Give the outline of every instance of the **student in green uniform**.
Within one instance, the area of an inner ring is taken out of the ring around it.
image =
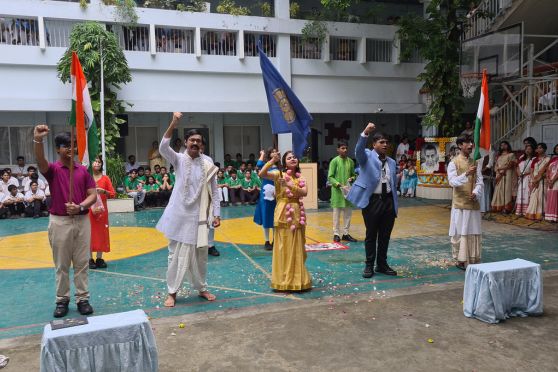
[[[124,184],[125,186],[125,190],[128,196],[134,198],[134,204],[136,209],[143,208],[143,204],[145,197],[145,192],[143,189],[142,185],[137,178],[137,170],[133,168],[130,172],[129,176],[125,178]]]
[[[217,174],[217,187],[219,188],[220,204],[223,207],[228,207],[229,205],[229,198],[228,185],[227,180],[224,175],[224,170],[220,169]]]
[[[352,213],[352,204],[346,200],[342,190],[349,187],[356,177],[353,160],[347,156],[348,152],[348,146],[346,141],[340,141],[337,146],[338,157],[333,158],[329,165],[328,180],[331,185],[331,196],[330,203],[333,210],[333,240],[338,243],[342,240],[352,242],[357,242],[349,233],[350,223]],[[340,216],[342,210],[344,226],[342,236],[340,233]]]
[[[154,173],[152,173],[152,175],[155,179],[156,183],[157,183],[160,185],[161,185],[162,179],[161,168],[159,165],[155,165],[154,168]]]
[[[241,200],[243,205],[247,204],[254,205],[258,199],[259,195],[259,189],[257,180],[252,179],[252,174],[250,170],[245,170],[244,177],[241,181]]]
[[[145,184],[147,180],[147,178],[145,174],[145,169],[142,167],[140,167],[136,170],[138,171],[138,175],[137,179],[143,184]]]
[[[155,182],[155,178],[152,176],[150,176],[147,181],[147,182],[143,187],[146,193],[145,202],[147,207],[153,207],[158,205],[159,203],[159,185]]]
[[[237,176],[237,173],[235,169],[232,169],[229,174],[230,176],[228,180],[227,181],[231,203],[235,205],[240,205],[241,197],[241,183]]]
[[[171,195],[174,185],[174,183],[170,176],[170,174],[166,173],[162,176],[162,180],[161,185],[159,191],[159,205],[161,206],[165,206],[167,205]]]

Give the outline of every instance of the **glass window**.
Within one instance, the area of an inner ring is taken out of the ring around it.
[[[224,126],[224,146],[225,154],[230,154],[234,160],[236,153],[242,153],[243,159],[247,159],[250,153],[254,153],[257,157],[261,148],[260,141],[260,126]]]
[[[33,132],[34,128],[30,126],[31,127],[10,127],[10,137],[11,155],[12,159],[11,164],[15,164],[16,162],[17,156],[23,156],[29,164],[31,159],[34,159],[33,144],[32,140],[33,136]]]
[[[9,128],[7,127],[0,127],[0,143],[5,145],[0,145],[0,164],[6,165],[11,164],[10,159],[10,150],[9,146],[6,145],[9,144]]]

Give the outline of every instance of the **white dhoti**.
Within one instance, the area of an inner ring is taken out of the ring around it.
[[[468,264],[472,264],[479,263],[481,259],[481,215],[479,210],[467,210],[452,208],[449,233],[451,239],[452,255],[454,260]]]
[[[168,260],[167,281],[168,293],[174,294],[181,288],[185,274],[192,289],[202,292],[207,290],[206,276],[207,270],[208,247],[196,248],[196,245],[182,243],[174,240],[169,240],[168,250],[169,250]]]

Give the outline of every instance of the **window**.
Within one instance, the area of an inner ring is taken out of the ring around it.
[[[317,39],[311,39],[307,41],[303,41],[302,36],[291,36],[291,57],[301,59],[321,59],[321,52],[322,46]]]
[[[391,62],[392,58],[392,46],[393,42],[391,40],[373,39],[366,39],[366,61],[379,62]]]
[[[148,163],[148,153],[152,146],[153,141],[159,141],[158,127],[131,127],[130,125],[128,135],[125,139],[125,149],[126,153],[122,154],[124,159],[127,159],[129,155],[135,155],[137,162],[144,163]]]
[[[331,46],[331,60],[350,61],[356,61],[357,57],[357,41],[353,39],[341,38],[335,37],[330,38]]]
[[[231,154],[231,156],[234,160],[236,153],[242,153],[243,159],[247,159],[250,153],[258,154],[261,149],[260,138],[260,126],[224,126],[224,149],[225,154]]]
[[[26,160],[26,163],[30,163],[34,158],[33,145],[32,141],[33,135],[33,127],[29,126],[27,127],[0,127],[0,142],[3,146],[0,146],[0,164],[16,164],[17,156],[24,156]]]

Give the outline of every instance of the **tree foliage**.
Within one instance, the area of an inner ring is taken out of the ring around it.
[[[407,58],[413,50],[418,50],[418,52],[426,61],[425,71],[417,77],[424,83],[422,88],[432,94],[432,102],[422,124],[438,126],[445,132],[451,131],[454,126],[459,124],[463,103],[460,86],[459,73],[460,49],[460,38],[463,28],[466,23],[465,13],[460,10],[468,8],[469,0],[432,0],[427,9],[428,18],[416,15],[405,15],[400,20],[398,33],[402,47],[401,54],[402,58]]]
[[[107,157],[115,155],[116,140],[120,137],[119,132],[119,127],[124,121],[116,116],[125,112],[125,102],[117,99],[117,92],[120,88],[121,84],[125,84],[131,81],[131,76],[125,55],[119,45],[116,37],[113,33],[106,30],[103,25],[95,22],[77,23],[70,34],[70,46],[57,64],[58,76],[62,82],[67,83],[71,80],[70,74],[72,51],[76,51],[82,65],[86,79],[89,83],[89,89],[94,113],[100,136],[100,102],[101,80],[101,44],[104,68],[105,138]]]

